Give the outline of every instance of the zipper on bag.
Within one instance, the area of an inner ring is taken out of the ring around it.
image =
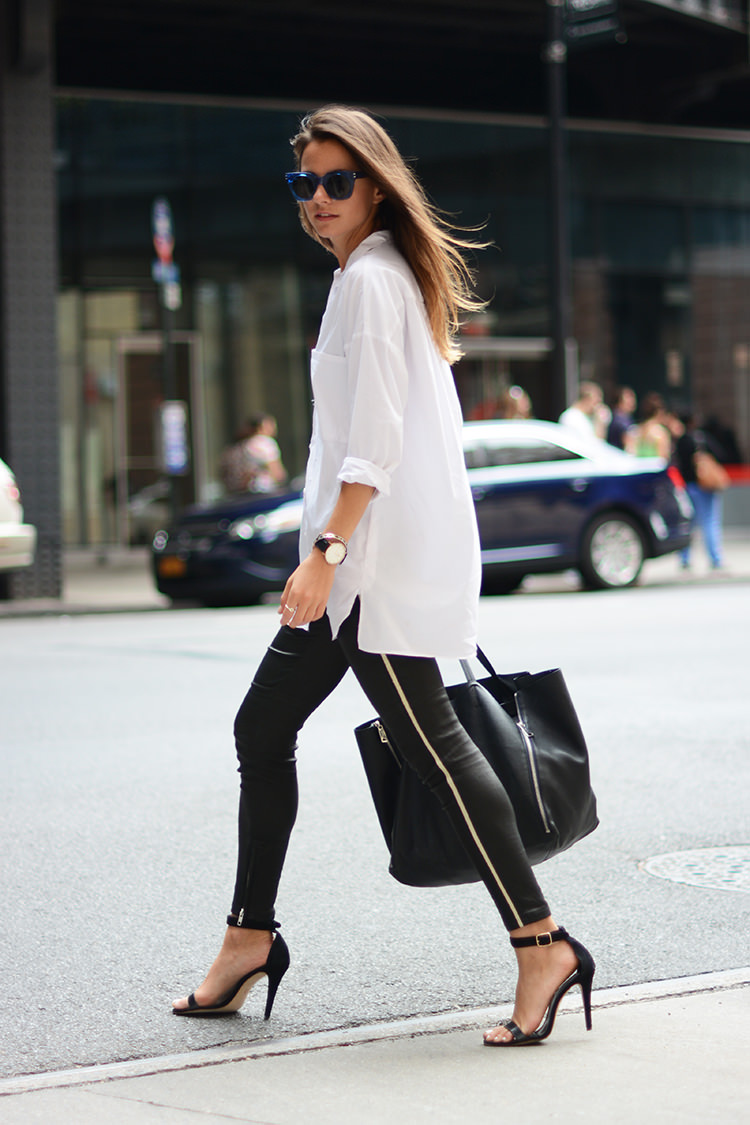
[[[535,750],[531,734],[526,726],[517,699],[517,726],[522,736],[527,753],[534,794],[543,828],[546,833],[550,835],[551,831],[542,799],[537,767]]]

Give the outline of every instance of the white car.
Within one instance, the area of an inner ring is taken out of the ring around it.
[[[27,567],[33,564],[37,538],[36,527],[23,523],[23,509],[21,504],[20,491],[13,474],[8,466],[0,459],[0,571],[7,571]]]

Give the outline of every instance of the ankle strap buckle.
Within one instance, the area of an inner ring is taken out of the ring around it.
[[[537,947],[543,947],[550,946],[553,942],[552,932],[545,932],[547,933],[542,933],[535,936],[535,943]]]

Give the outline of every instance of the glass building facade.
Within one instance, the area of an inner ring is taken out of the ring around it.
[[[282,176],[292,165],[289,143],[301,115],[287,108],[126,100],[60,95],[56,101],[60,260],[59,323],[64,540],[69,544],[145,541],[160,514],[159,408],[168,390],[187,404],[191,467],[179,483],[180,502],[216,495],[220,452],[249,413],[265,411],[277,416],[282,453],[292,475],[303,471],[312,414],[307,367],[335,261],[304,235]],[[597,379],[608,394],[619,384],[662,393],[675,408],[690,405],[731,425],[746,457],[750,423],[750,135],[572,123],[568,133],[573,333],[580,377]],[[549,416],[550,324],[547,133],[541,120],[391,115],[384,121],[438,205],[493,244],[475,257],[479,288],[488,310],[464,325],[465,357],[454,371],[466,417],[491,413],[493,402],[510,383],[528,390],[538,417]],[[181,287],[180,308],[165,310],[153,275],[152,207],[163,196],[171,206]]]

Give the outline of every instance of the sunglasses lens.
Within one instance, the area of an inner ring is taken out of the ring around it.
[[[324,185],[328,195],[332,200],[339,201],[347,199],[352,195],[354,183],[353,179],[346,176],[344,172],[339,171],[328,174],[324,179]]]
[[[293,195],[298,201],[306,202],[312,199],[317,186],[307,174],[298,174],[289,179],[289,185]]]

